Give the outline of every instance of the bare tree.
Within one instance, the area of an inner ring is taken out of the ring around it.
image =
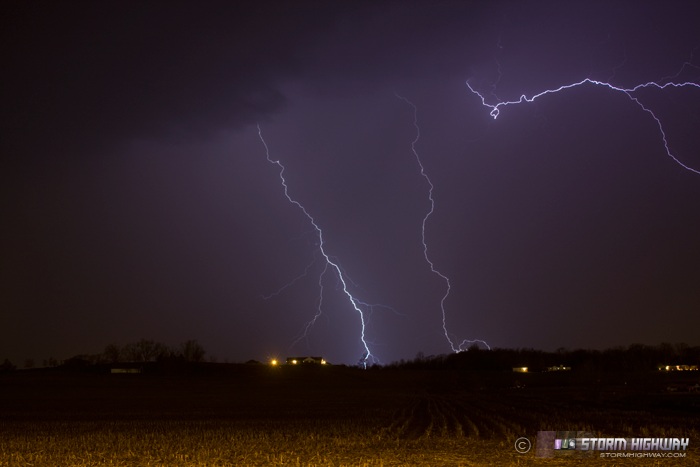
[[[121,355],[120,361],[135,362],[139,361],[140,356],[139,355],[139,351],[136,346],[137,345],[133,344],[128,344],[121,348],[120,357]]]
[[[203,360],[206,352],[203,347],[195,340],[188,340],[181,345],[181,352],[186,361],[199,362]]]
[[[105,347],[103,353],[103,357],[107,362],[112,363],[116,363],[120,361],[121,355],[121,350],[118,345],[114,344],[110,344]]]
[[[157,346],[155,342],[150,340],[142,339],[137,342],[134,345],[136,356],[137,361],[145,362],[150,361],[155,359],[157,355]]]

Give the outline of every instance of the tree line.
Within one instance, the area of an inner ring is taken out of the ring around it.
[[[561,348],[553,352],[531,349],[499,349],[486,350],[474,346],[463,352],[439,355],[424,356],[421,352],[412,360],[402,360],[384,366],[384,368],[393,369],[409,368],[414,369],[435,369],[494,370],[512,371],[515,367],[527,367],[531,371],[544,371],[551,367],[558,366],[570,367],[574,371],[601,371],[630,372],[658,370],[660,366],[671,365],[700,365],[700,346],[692,347],[686,344],[675,344],[663,343],[655,346],[640,344],[634,344],[627,347],[617,347],[604,350],[576,349],[572,350]]]
[[[156,342],[151,340],[141,339],[139,341],[121,346],[114,344],[110,344],[106,346],[102,353],[98,355],[98,363],[141,362],[154,362],[159,360],[176,358],[189,362],[200,362],[204,360],[206,352],[202,346],[195,340],[188,340],[176,347],[169,347],[162,343]]]
[[[162,343],[146,339],[141,339],[135,342],[122,345],[112,343],[107,345],[102,352],[94,354],[80,354],[61,361],[54,358],[44,359],[43,367],[71,367],[106,364],[127,363],[172,362],[203,362],[207,352],[198,341],[193,339],[188,340],[176,346],[172,347]],[[18,368],[6,358],[0,366],[0,371],[11,371]],[[33,359],[27,359],[24,364],[24,368],[32,368],[36,365]]]

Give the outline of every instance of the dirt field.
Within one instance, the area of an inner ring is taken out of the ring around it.
[[[337,367],[288,368],[251,365],[220,365],[175,372],[113,375],[106,372],[18,371],[0,375],[0,466],[33,465],[39,466],[138,465],[188,466],[249,465],[544,465],[700,465],[700,396],[696,393],[669,393],[663,390],[667,383],[656,374],[586,383],[568,376],[495,374],[446,371],[368,370]],[[586,430],[606,436],[643,437],[690,437],[690,449],[684,458],[662,459],[548,459],[535,457],[536,431]],[[514,442],[523,435],[533,443],[533,450],[522,455],[515,450]]]

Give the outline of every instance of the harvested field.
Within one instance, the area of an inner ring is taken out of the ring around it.
[[[696,394],[671,395],[615,386],[541,386],[514,388],[486,376],[470,375],[483,383],[483,387],[466,387],[462,376],[447,372],[396,371],[364,371],[348,368],[283,368],[224,366],[218,369],[180,374],[111,375],[102,373],[18,372],[0,375],[0,465],[75,466],[104,465],[222,466],[229,465],[617,465],[619,461],[637,465],[667,465],[669,461],[698,466],[700,455],[696,445],[700,431],[700,397]],[[588,430],[610,436],[690,436],[691,448],[683,459],[542,459],[532,451],[521,455],[514,450],[514,440],[524,435],[534,443],[538,430]]]

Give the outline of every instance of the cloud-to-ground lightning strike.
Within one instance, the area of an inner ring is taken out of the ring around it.
[[[366,326],[364,314],[360,306],[365,305],[353,296],[348,289],[348,286],[342,270],[338,263],[333,261],[330,256],[326,253],[323,232],[314,219],[302,204],[290,196],[285,177],[284,178],[285,167],[280,161],[271,158],[268,146],[263,136],[259,123],[257,127],[259,139],[263,144],[268,162],[279,167],[279,175],[281,183],[283,187],[285,196],[290,203],[298,207],[308,219],[318,235],[318,248],[326,263],[319,279],[319,284],[321,287],[321,295],[319,299],[318,312],[305,328],[306,332],[312,326],[320,315],[323,293],[323,289],[322,280],[329,267],[336,272],[338,278],[342,286],[342,291],[347,297],[351,305],[360,317],[361,327],[360,339],[364,348],[364,355],[361,362],[366,368],[366,360],[374,358],[365,337],[365,330]]]
[[[634,96],[634,93],[640,90],[650,88],[655,88],[662,90],[672,87],[677,88],[693,87],[700,89],[700,84],[691,81],[681,82],[675,82],[671,81],[663,84],[656,82],[649,82],[637,85],[631,88],[625,88],[613,85],[607,82],[587,78],[571,84],[563,85],[557,88],[543,91],[528,97],[524,93],[518,100],[508,101],[502,101],[495,104],[490,104],[486,102],[486,98],[478,91],[472,87],[468,80],[466,84],[470,91],[479,97],[484,106],[491,109],[490,114],[495,120],[499,115],[502,108],[511,105],[519,104],[525,102],[532,103],[537,99],[546,95],[555,93],[588,84],[598,86],[602,86],[614,91],[623,93],[654,119],[659,129],[667,156],[685,169],[696,174],[700,174],[700,170],[683,163],[673,154],[669,147],[666,133],[660,120],[654,112],[640,101],[639,98]]]
[[[456,346],[447,329],[445,303],[451,291],[451,281],[447,276],[437,269],[428,254],[428,246],[426,238],[426,224],[433,213],[435,208],[435,201],[433,196],[434,186],[426,171],[421,159],[417,151],[416,146],[420,138],[420,128],[418,124],[417,113],[417,108],[413,102],[399,94],[395,94],[397,98],[408,104],[413,109],[413,124],[416,132],[414,140],[411,143],[411,150],[414,155],[419,167],[421,176],[424,178],[428,185],[428,199],[430,203],[429,210],[423,218],[421,228],[421,240],[423,248],[423,255],[432,272],[443,280],[446,286],[445,292],[440,301],[440,306],[442,317],[442,326],[444,334],[453,352],[459,352],[465,350],[465,346],[480,343],[490,349],[489,345],[484,340],[464,340]]]

